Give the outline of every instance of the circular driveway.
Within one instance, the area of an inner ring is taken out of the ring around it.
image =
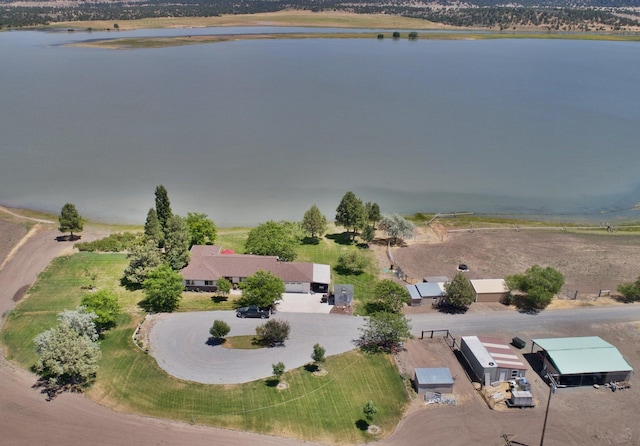
[[[318,343],[326,349],[326,356],[342,353],[355,348],[354,342],[360,335],[358,328],[363,325],[362,317],[326,314],[292,313],[279,312],[271,318],[288,321],[291,326],[290,336],[283,347],[264,348],[253,350],[228,349],[221,346],[208,344],[210,337],[209,330],[215,319],[223,320],[231,326],[230,336],[255,334],[255,328],[266,321],[259,319],[238,319],[233,311],[212,311],[162,315],[152,328],[150,334],[151,353],[161,368],[174,377],[186,380],[208,384],[231,384],[248,382],[272,376],[272,363],[283,362],[288,370],[300,367],[310,362],[314,344]]]

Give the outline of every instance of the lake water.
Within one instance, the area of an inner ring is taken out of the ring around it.
[[[638,215],[632,211],[612,212],[631,208],[640,198],[640,43],[620,42],[529,40],[441,41],[309,39],[303,40],[241,41],[168,48],[120,51],[62,46],[68,42],[107,37],[248,32],[244,29],[161,30],[112,33],[49,33],[25,31],[0,33],[0,203],[59,212],[64,202],[74,202],[83,216],[110,221],[142,223],[154,200],[155,185],[166,185],[175,213],[204,212],[220,225],[253,224],[271,219],[298,219],[315,202],[331,220],[341,196],[350,189],[365,201],[379,202],[383,212],[466,211],[559,216],[563,218],[607,220]]]

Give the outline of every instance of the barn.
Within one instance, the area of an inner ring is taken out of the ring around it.
[[[417,393],[422,394],[426,392],[452,393],[454,381],[448,368],[416,368],[415,371],[415,381],[414,381]]]
[[[577,386],[599,384],[603,384],[614,381],[629,381],[633,369],[615,347],[597,336],[583,337],[532,339],[532,353],[536,350],[541,357],[543,364],[542,374],[551,373],[560,385],[567,386]]]
[[[461,353],[478,379],[486,385],[490,385],[490,383],[505,381],[525,376],[527,367],[511,349],[509,345],[499,339],[485,337],[471,336],[464,336],[461,338],[460,349]]]
[[[472,279],[470,281],[475,291],[476,295],[475,302],[481,303],[496,302],[502,302],[507,296],[509,292],[509,289],[504,279]]]

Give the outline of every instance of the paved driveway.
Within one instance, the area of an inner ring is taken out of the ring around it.
[[[359,317],[327,314],[287,313],[280,311],[271,318],[290,321],[291,329],[290,338],[283,347],[266,348],[254,350],[238,350],[209,345],[209,330],[215,319],[226,321],[232,327],[229,336],[255,334],[256,326],[266,321],[259,319],[238,319],[233,311],[214,311],[171,314],[162,315],[155,324],[150,333],[151,353],[156,359],[160,367],[173,376],[181,379],[209,384],[230,384],[247,382],[272,376],[272,364],[282,361],[288,370],[302,366],[310,362],[314,344],[318,343],[325,348],[327,356],[342,353],[355,348],[353,341],[359,337],[363,319]]]

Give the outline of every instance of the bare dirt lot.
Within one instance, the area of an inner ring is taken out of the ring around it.
[[[640,236],[617,233],[600,232],[581,234],[560,231],[526,230],[516,231],[512,229],[483,231],[447,233],[445,229],[436,227],[435,231],[421,231],[416,241],[410,241],[410,245],[392,250],[396,262],[413,281],[421,282],[424,276],[445,276],[452,278],[457,272],[458,265],[463,263],[469,266],[468,278],[473,279],[484,279],[503,278],[507,275],[522,273],[532,265],[551,266],[564,274],[566,281],[561,293],[572,297],[578,290],[578,298],[594,297],[601,290],[615,290],[620,283],[635,281],[640,274]]]

